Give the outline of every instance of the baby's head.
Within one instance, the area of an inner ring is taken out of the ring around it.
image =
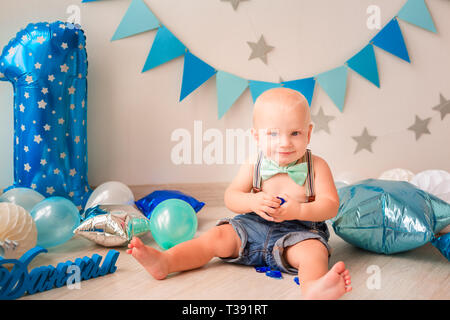
[[[253,127],[252,132],[257,142],[260,149],[264,152],[265,156],[277,162],[279,165],[284,166],[301,158],[305,153],[310,140],[312,127],[308,103],[305,97],[299,92],[288,88],[281,87],[268,90],[261,94],[257,99],[254,106],[253,117]]]

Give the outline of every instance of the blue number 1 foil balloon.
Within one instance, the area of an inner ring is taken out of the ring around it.
[[[52,23],[45,22],[30,24],[19,32],[3,49],[0,59],[0,80],[12,82],[14,93],[14,182],[13,187],[26,187],[34,189],[46,197],[61,196],[68,198],[81,210],[92,191],[87,180],[87,55],[85,47],[85,36],[82,30],[69,23],[59,21]]]

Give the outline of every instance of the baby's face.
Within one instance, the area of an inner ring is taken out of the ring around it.
[[[254,126],[253,131],[258,143],[259,148],[263,151],[265,156],[276,162],[282,167],[301,158],[305,153],[310,140],[312,126],[310,122],[309,108],[306,101],[302,95],[300,99],[298,93],[293,93],[291,89],[278,88],[276,92],[270,93],[260,99],[255,103],[254,116]]]

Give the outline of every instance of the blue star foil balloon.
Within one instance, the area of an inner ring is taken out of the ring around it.
[[[340,204],[337,216],[332,219],[332,225],[336,234],[346,241],[360,248],[378,253],[390,254],[407,251],[421,246],[434,239],[434,235],[450,224],[450,204],[424,191],[405,181],[393,181],[373,179],[369,179],[354,184],[342,187],[338,189]]]
[[[87,178],[87,58],[85,36],[83,31],[72,24],[59,21],[51,23],[42,22],[29,25],[20,31],[3,49],[0,59],[0,80],[12,82],[14,94],[14,183],[11,187],[26,187],[34,189],[46,197],[61,196],[69,199],[81,210],[92,191],[89,186]]]

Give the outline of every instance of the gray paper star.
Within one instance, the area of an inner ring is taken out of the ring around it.
[[[315,132],[319,132],[319,131],[323,130],[330,134],[330,130],[329,127],[328,122],[336,118],[333,116],[324,115],[322,107],[321,107],[316,115],[312,115],[312,120],[315,124],[314,129]]]
[[[250,47],[251,47],[252,51],[251,56],[250,54],[249,60],[256,58],[260,58],[266,65],[267,63],[267,56],[266,58],[267,53],[274,49],[274,47],[267,45],[264,39],[263,35],[261,35],[261,36],[257,43],[251,42],[247,42]]]
[[[407,129],[415,132],[415,135],[416,141],[420,138],[422,134],[431,134],[427,127],[429,122],[431,119],[432,118],[427,118],[423,120],[421,119],[416,115],[415,118],[415,123]]]
[[[440,112],[441,116],[441,120],[443,120],[447,114],[450,114],[450,100],[446,100],[443,96],[444,95],[440,94],[440,104],[434,107],[433,106],[433,110],[436,110]]]
[[[357,142],[357,146],[355,151],[354,154],[363,149],[365,149],[371,152],[372,152],[371,145],[376,139],[378,137],[369,135],[369,134],[366,127],[365,127],[361,136],[353,136],[352,138]]]
[[[242,1],[250,1],[248,0],[222,0],[220,1],[230,2],[234,10],[236,11],[238,6],[240,5],[238,4]]]

